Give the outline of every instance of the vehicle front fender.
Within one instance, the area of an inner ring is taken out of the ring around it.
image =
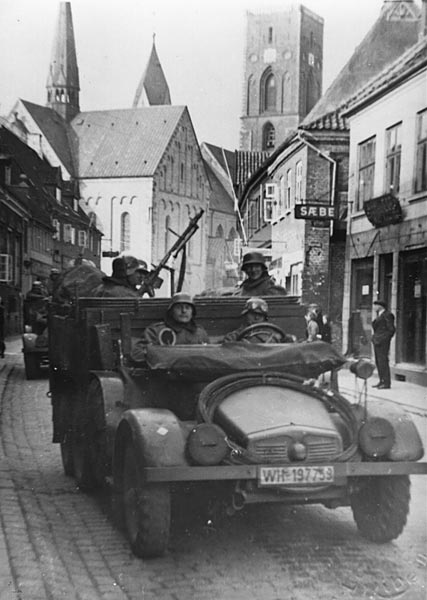
[[[384,458],[393,461],[416,461],[421,459],[424,454],[424,450],[421,438],[410,414],[401,407],[393,405],[389,403],[380,401],[375,401],[368,404],[368,417],[379,417],[387,420],[393,428],[395,439],[392,447]]]
[[[137,462],[141,470],[145,467],[181,466],[188,464],[185,454],[186,439],[189,428],[181,424],[177,417],[170,411],[165,409],[142,408],[129,410],[125,412],[117,430],[114,445],[113,470],[115,483],[121,479],[124,452],[127,444],[131,442],[135,451]]]

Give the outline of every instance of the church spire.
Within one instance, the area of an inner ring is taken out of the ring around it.
[[[47,106],[53,109],[61,115],[67,121],[71,121],[80,110],[79,105],[79,93],[80,89],[72,17],[70,2],[61,2],[59,6],[59,13],[54,40],[47,84]]]
[[[169,89],[156,49],[155,42],[155,34],[153,34],[153,43],[150,57],[137,89],[133,103],[133,109],[142,106],[165,105],[170,105],[171,101]]]

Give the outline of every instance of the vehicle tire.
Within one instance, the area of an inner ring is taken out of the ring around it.
[[[75,472],[74,472],[73,449],[71,434],[67,433],[64,440],[60,443],[61,455],[64,473],[67,476],[74,476]]]
[[[41,375],[40,363],[39,358],[37,354],[29,353],[24,353],[24,361],[26,377],[27,380],[33,380],[39,378]]]
[[[170,530],[171,506],[169,484],[144,484],[135,457],[135,451],[132,444],[127,444],[124,455],[123,474],[122,503],[125,529],[133,552],[137,556],[143,558],[156,557],[164,554],[168,546]]]
[[[366,538],[373,542],[384,543],[392,540],[398,537],[404,529],[409,511],[410,493],[410,481],[407,475],[397,476],[363,477],[358,479],[356,486],[350,495],[350,502],[354,518],[359,531]]]

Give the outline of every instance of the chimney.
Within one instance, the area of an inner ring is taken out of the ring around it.
[[[421,40],[427,38],[427,0],[422,0],[421,16],[420,19],[419,38]]]

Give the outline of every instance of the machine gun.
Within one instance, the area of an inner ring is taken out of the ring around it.
[[[204,213],[204,209],[200,209],[190,221],[186,228],[161,260],[158,265],[153,268],[146,277],[140,289],[141,296],[147,293],[150,297],[154,297],[154,289],[159,289],[163,283],[163,279],[159,275],[162,269],[166,269],[170,271],[171,275],[171,296],[176,292],[181,291],[185,275],[186,261],[186,244],[196,232],[198,229],[198,222]],[[171,257],[176,258],[181,251],[182,257],[177,287],[175,291],[174,286],[174,269],[171,269],[167,264]]]

